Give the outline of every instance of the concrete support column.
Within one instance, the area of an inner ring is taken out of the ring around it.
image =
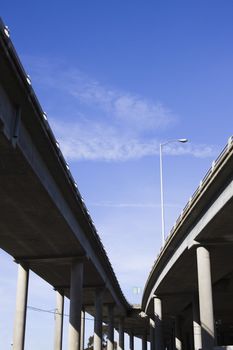
[[[23,350],[24,348],[25,335],[26,319],[27,300],[28,292],[28,287],[29,271],[28,267],[24,266],[23,264],[19,264],[18,267],[18,280],[17,285],[16,306],[16,310],[14,326],[13,343],[13,350]]]
[[[150,320],[150,350],[155,350],[155,338],[154,340],[155,336],[155,323],[151,318]]]
[[[144,334],[143,332],[142,343],[142,350],[147,350],[147,333],[146,328]]]
[[[84,350],[85,334],[85,312],[84,308],[81,312],[81,330],[80,345],[80,350]]]
[[[182,346],[181,333],[181,321],[179,316],[178,315],[175,319],[175,350],[182,350]]]
[[[193,311],[193,326],[194,346],[194,350],[197,350],[202,349],[202,345],[201,330],[200,320],[199,313],[199,307],[198,298],[195,296],[193,299],[192,307]]]
[[[97,288],[95,294],[95,310],[94,329],[94,350],[102,350],[102,314],[103,294],[103,289],[101,289]]]
[[[161,299],[155,296],[154,299],[154,313],[155,331],[155,350],[162,350],[163,348],[163,343],[162,324],[162,304]]]
[[[69,325],[69,329],[68,350],[80,350],[80,344],[81,322],[82,300],[83,276],[83,261],[79,260],[72,261],[71,272],[70,295],[70,310]]]
[[[122,316],[119,321],[119,337],[118,346],[118,350],[124,350],[124,319]]]
[[[134,350],[134,335],[132,330],[129,335],[129,350]]]
[[[115,305],[112,304],[108,305],[108,329],[107,346],[107,350],[114,350],[114,306]]]
[[[200,319],[201,325],[202,341],[202,345],[203,349],[208,350],[213,349],[215,343],[214,324],[213,304],[212,295],[211,271],[209,251],[205,247],[199,246],[196,251],[197,255],[198,284],[199,296]]]
[[[55,350],[62,350],[62,346],[63,330],[63,326],[64,306],[64,293],[60,291],[57,290],[56,293],[56,303],[55,322],[54,349]]]

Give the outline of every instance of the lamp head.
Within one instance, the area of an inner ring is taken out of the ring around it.
[[[179,142],[184,143],[188,142],[188,139],[182,138],[184,139],[178,139]]]

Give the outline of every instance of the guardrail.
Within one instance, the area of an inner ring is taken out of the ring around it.
[[[213,161],[211,166],[201,181],[198,187],[190,198],[189,200],[183,209],[169,233],[165,240],[165,245],[161,247],[161,248],[156,260],[158,259],[158,258],[162,253],[162,252],[168,244],[177,228],[187,213],[197,200],[200,196],[203,190],[206,185],[210,180],[226,156],[233,148],[233,136],[230,136],[226,145],[215,160]]]

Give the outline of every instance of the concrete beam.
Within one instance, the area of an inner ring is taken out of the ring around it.
[[[114,304],[109,304],[108,307],[108,329],[107,346],[107,350],[114,350]]]
[[[62,256],[38,257],[29,257],[15,258],[15,262],[20,263],[27,263],[28,265],[33,264],[55,263],[68,264],[70,264],[74,261],[80,260],[83,261],[87,257],[84,255],[80,256]]]
[[[70,299],[70,306],[69,329],[69,350],[80,350],[80,345],[81,323],[82,299],[83,272],[83,262],[79,260],[73,262],[71,268],[71,276]]]
[[[155,350],[155,323],[151,318],[150,321],[150,350]]]
[[[23,350],[24,348],[25,337],[26,317],[27,301],[28,293],[28,289],[29,271],[28,267],[23,265],[19,264],[18,269],[17,295],[16,298],[16,310],[14,327],[13,342],[13,350]]]
[[[179,316],[176,316],[175,321],[175,349],[178,350],[182,350],[182,346],[181,331],[181,320]]]
[[[62,350],[63,329],[63,325],[64,309],[64,293],[59,291],[56,291],[56,303],[55,322],[55,327],[54,346],[54,350]]]
[[[80,344],[80,350],[84,350],[85,344],[84,345],[85,341],[85,310],[83,309],[81,313],[81,329]]]
[[[205,246],[203,247],[216,246],[232,246],[233,244],[233,240],[228,239],[224,238],[220,239],[202,240],[198,242],[196,241],[194,241],[195,243],[189,245],[189,249],[198,245]]]
[[[198,350],[202,348],[201,328],[200,321],[199,310],[199,306],[198,297],[196,296],[194,296],[192,305],[193,313],[193,334],[194,338],[193,340],[194,346],[194,350]]]
[[[83,290],[90,291],[95,291],[97,287],[99,290],[100,288],[104,288],[104,285],[83,285]],[[53,289],[58,290],[68,290],[70,289],[70,285],[58,285],[53,287],[55,288]],[[93,305],[92,303],[91,305]]]
[[[199,246],[196,251],[197,255],[198,284],[199,298],[200,320],[201,324],[202,340],[202,345],[203,349],[208,350],[212,350],[214,346],[215,342],[215,338],[214,317],[213,311],[212,288],[211,275],[210,256],[209,251],[205,247]]]
[[[154,313],[155,331],[155,349],[158,350],[163,350],[163,343],[162,324],[162,301],[156,296],[154,296]]]
[[[103,301],[103,297],[104,289],[100,288],[102,289],[97,288],[96,290],[95,297],[95,309],[94,328],[94,350],[102,350],[102,313]]]
[[[147,334],[146,327],[143,333],[142,342],[142,350],[147,350]]]
[[[129,334],[129,350],[134,350],[134,334],[132,330]]]
[[[124,350],[124,319],[122,316],[119,320],[119,328],[118,330],[119,334],[118,349],[119,350]]]

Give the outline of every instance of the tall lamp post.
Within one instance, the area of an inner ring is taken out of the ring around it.
[[[163,181],[163,168],[162,151],[164,146],[170,143],[177,142],[184,143],[188,142],[188,139],[182,138],[184,139],[179,139],[169,140],[163,143],[160,143],[159,147],[160,161],[160,182],[161,200],[161,214],[162,240],[162,246],[164,246],[165,242],[165,228],[164,209],[164,200]]]

